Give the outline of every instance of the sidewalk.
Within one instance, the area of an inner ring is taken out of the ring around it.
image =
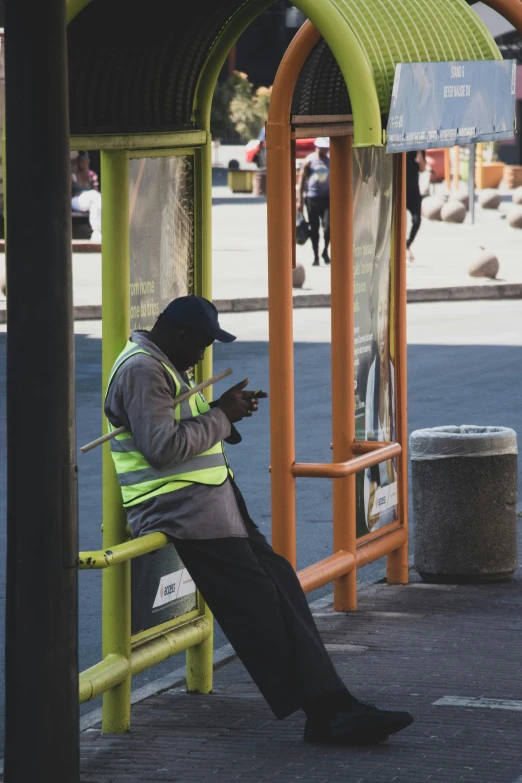
[[[237,659],[216,671],[214,693],[208,696],[187,695],[181,686],[150,697],[133,707],[131,733],[123,736],[101,736],[99,725],[81,733],[82,783],[132,783],[140,781],[164,781],[229,783],[233,781],[328,783],[339,780],[355,783],[425,783],[522,783],[522,705],[520,684],[522,613],[522,570],[513,581],[489,585],[452,586],[423,584],[413,570],[408,587],[390,587],[380,583],[360,592],[358,612],[347,615],[334,613],[327,598],[314,604],[318,627],[345,682],[360,696],[384,706],[410,708],[416,719],[414,725],[377,748],[334,748],[305,745],[302,740],[304,717],[300,712],[281,723],[275,720]],[[519,556],[522,560],[522,524],[519,528]]]
[[[484,210],[476,205],[476,225],[458,225],[424,220],[414,246],[416,262],[407,269],[408,301],[425,301],[513,297],[522,298],[522,230],[510,228],[505,218],[511,200],[506,192],[505,198],[498,210]],[[213,196],[213,295],[219,310],[223,312],[268,309],[266,200],[247,194],[232,194],[226,186],[226,170],[215,169]],[[75,318],[101,318],[101,253],[73,253],[73,269]],[[308,243],[297,247],[297,261],[306,268],[306,278],[303,288],[294,290],[294,306],[330,306],[330,269],[324,266],[312,267],[312,250]],[[493,251],[500,259],[499,279],[471,278],[466,271],[481,246]],[[5,299],[0,292],[0,323],[5,323]],[[4,256],[0,253],[0,278],[4,272]]]

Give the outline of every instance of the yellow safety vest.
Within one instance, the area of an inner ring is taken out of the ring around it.
[[[111,439],[110,443],[112,456],[121,488],[124,507],[131,507],[159,495],[175,491],[191,484],[220,485],[224,483],[229,475],[233,475],[228,465],[223,443],[219,442],[210,449],[191,459],[164,469],[153,468],[134,444],[131,432],[125,432]],[[202,393],[195,393],[186,400],[174,406],[174,417],[176,421],[187,421],[211,409]],[[148,351],[130,339],[124,349],[115,362],[109,380],[108,389],[116,372],[121,365],[132,356],[140,353],[153,355]],[[162,366],[175,382],[175,396],[182,394],[194,385],[191,381],[187,384],[178,373],[173,371],[169,366],[162,362]],[[109,421],[109,431],[115,428]]]

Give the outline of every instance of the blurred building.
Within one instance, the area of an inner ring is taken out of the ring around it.
[[[228,70],[236,70],[246,73],[255,87],[262,86],[270,86],[273,82],[280,62],[290,42],[299,28],[305,22],[305,16],[287,0],[276,0],[273,5],[261,14],[248,28],[238,41],[229,59]]]
[[[471,2],[473,9],[481,18],[490,31],[505,59],[516,59],[518,63],[517,72],[516,103],[516,124],[518,132],[514,140],[501,142],[499,152],[500,160],[509,165],[522,165],[522,35],[505,19],[495,11],[481,2],[475,3]]]

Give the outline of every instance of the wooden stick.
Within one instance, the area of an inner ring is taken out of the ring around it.
[[[227,369],[207,380],[191,388],[187,391],[174,398],[173,403],[178,404],[184,401],[196,393],[201,391],[213,384],[232,374],[232,368]],[[91,450],[128,430],[122,426],[111,431],[91,442],[81,447],[80,452],[85,453]]]

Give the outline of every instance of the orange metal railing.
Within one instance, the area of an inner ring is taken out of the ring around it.
[[[329,463],[298,463],[295,457],[292,267],[295,260],[295,163],[292,150],[291,103],[296,82],[309,54],[320,38],[318,31],[308,21],[294,38],[282,61],[273,87],[266,131],[267,149],[267,169],[269,326],[271,413],[272,537],[273,548],[296,566],[296,477],[335,478],[333,486],[333,555],[301,571],[299,575],[304,590],[309,591],[334,580],[334,607],[342,612],[357,609],[356,569],[387,554],[387,576],[390,583],[406,583],[408,578],[406,382],[406,325],[405,248],[406,226],[405,191],[405,155],[397,156],[396,167],[394,224],[393,229],[395,266],[392,272],[395,304],[392,329],[396,379],[396,420],[397,444],[355,441],[354,354],[354,296],[352,154],[351,135],[332,135],[330,145],[332,398],[333,461]],[[355,473],[391,458],[397,458],[399,522],[356,541]]]

